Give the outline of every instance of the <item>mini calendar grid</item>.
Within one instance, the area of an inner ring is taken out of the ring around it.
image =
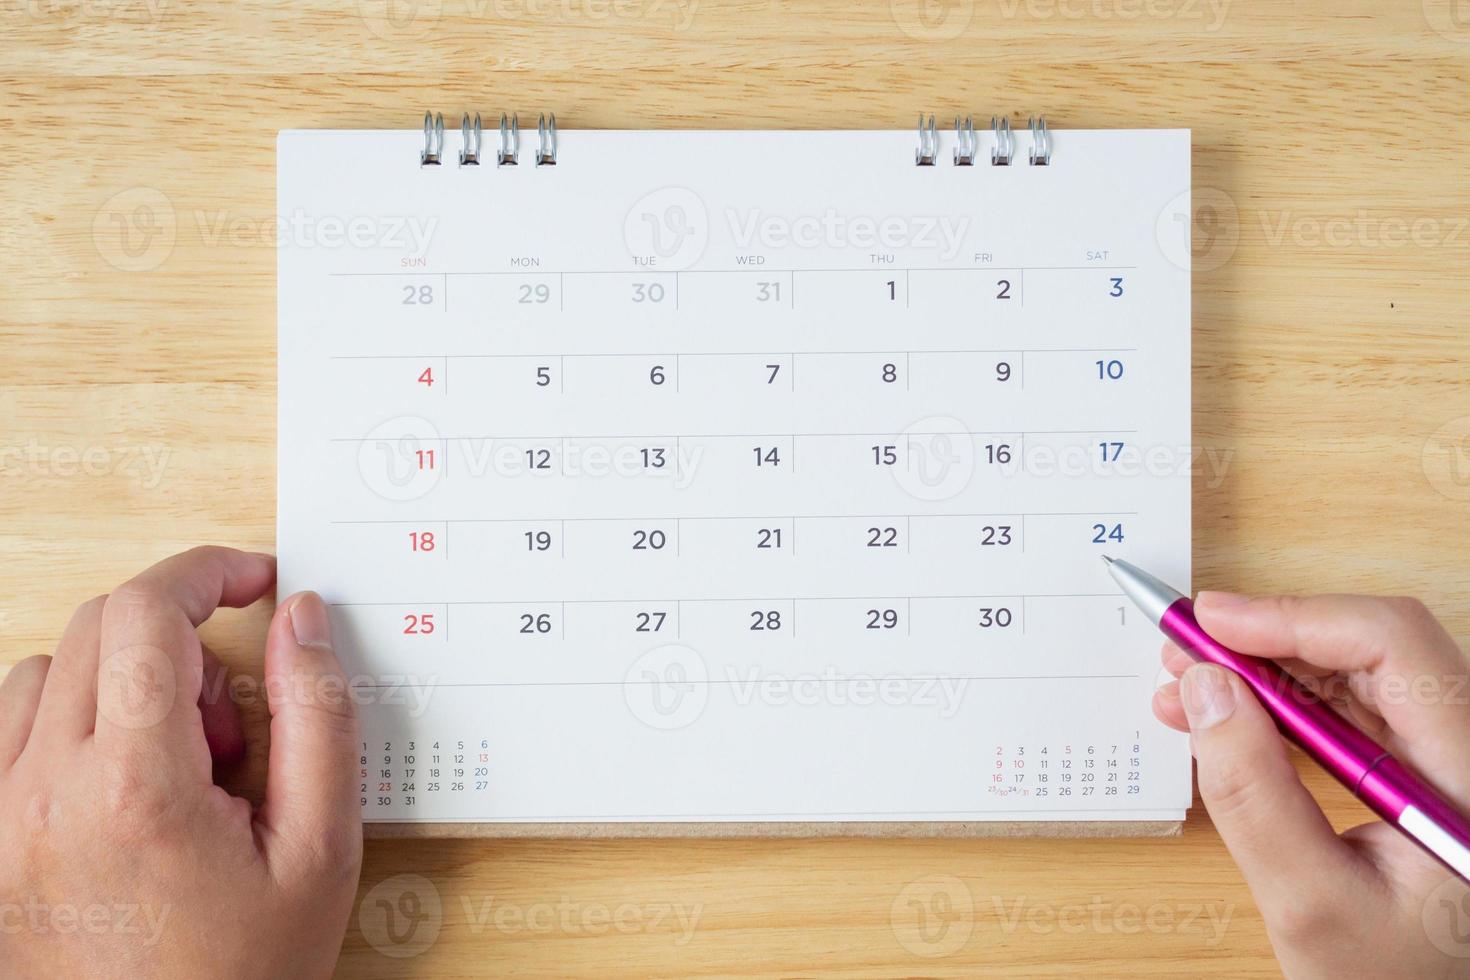
[[[1187,584],[1190,552],[1188,131],[915,134],[902,132],[641,132],[485,133],[466,133],[283,131],[278,144],[280,404],[279,543],[281,594],[312,587],[325,595],[361,717],[361,804],[367,821],[620,824],[1180,820],[1191,799],[1187,745],[1151,717],[1159,640],[1113,586],[1098,556],[1126,556]]]

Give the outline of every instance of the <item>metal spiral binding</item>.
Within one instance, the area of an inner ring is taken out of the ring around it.
[[[461,115],[461,141],[458,157],[459,167],[479,167],[485,162],[482,117],[478,112],[472,117],[466,112]],[[442,114],[426,112],[423,121],[424,141],[420,156],[420,166],[441,166],[444,161],[444,122]],[[500,142],[493,161],[498,166],[517,166],[520,161],[520,128],[517,114],[500,115]],[[534,158],[535,166],[555,166],[558,161],[558,132],[555,114],[542,113],[538,121],[538,144]]]
[[[501,144],[497,159],[497,166],[514,166],[518,164],[519,142],[520,142],[518,116],[512,115],[508,122],[506,114],[502,113],[500,120],[500,134]]]
[[[973,166],[980,150],[972,116],[956,117],[954,122],[956,141],[953,156],[954,166]],[[444,126],[442,114],[426,112],[424,118],[424,146],[420,155],[420,166],[440,166],[443,158]],[[937,163],[940,145],[935,116],[920,113],[918,124],[918,145],[915,151],[915,165],[932,167]],[[463,113],[461,122],[462,148],[459,154],[459,166],[480,166],[483,134],[481,117],[477,112],[472,124],[468,113]],[[538,122],[538,146],[534,158],[536,166],[555,166],[558,158],[558,135],[556,119],[553,113],[540,115]],[[1033,166],[1050,166],[1053,142],[1043,114],[1027,118],[1032,140],[1027,162]],[[1010,166],[1015,154],[1015,137],[1007,117],[992,116],[991,127],[995,143],[991,153],[991,166]],[[497,166],[518,166],[520,139],[518,116],[502,114],[500,120],[500,146],[496,159]]]
[[[460,167],[479,166],[482,142],[482,124],[480,114],[475,115],[472,129],[468,112],[462,116],[462,148],[459,155],[459,163]]]
[[[1010,166],[1015,158],[1016,138],[1008,117],[992,115],[991,126],[994,141],[990,161],[992,166]],[[952,158],[954,166],[973,166],[979,151],[979,140],[975,131],[972,117],[956,117],[954,123],[956,143]],[[1051,164],[1052,148],[1052,136],[1042,115],[1029,117],[1027,125],[1031,132],[1031,145],[1027,158],[1030,166],[1047,166]],[[915,151],[915,163],[919,166],[935,166],[939,153],[939,140],[933,115],[926,116],[920,113],[918,125],[918,146]]]
[[[953,160],[954,166],[972,166],[978,149],[978,143],[971,117],[967,116],[962,122],[958,116],[955,119],[955,127],[957,144],[954,150]]]
[[[934,166],[938,156],[938,138],[936,128],[935,117],[931,114],[927,120],[927,127],[924,115],[920,113],[918,127],[919,145],[915,152],[915,161],[918,166]]]
[[[557,131],[555,114],[551,113],[548,125],[547,115],[543,114],[539,117],[538,126],[539,147],[536,156],[536,163],[537,167],[555,165],[557,161]]]
[[[1029,155],[1029,163],[1034,166],[1046,166],[1050,164],[1051,150],[1051,137],[1046,125],[1045,116],[1038,116],[1027,120],[1032,133],[1033,145]]]
[[[432,114],[426,111],[424,119],[424,148],[421,152],[420,166],[437,166],[441,164],[444,135],[444,127],[442,114]]]
[[[992,116],[991,127],[995,137],[996,145],[992,150],[991,159],[992,166],[1010,166],[1014,151],[1014,138],[1011,132],[1008,118],[999,118]]]

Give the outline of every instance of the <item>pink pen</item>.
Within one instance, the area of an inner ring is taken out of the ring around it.
[[[1465,880],[1470,882],[1470,823],[1457,809],[1343,716],[1269,660],[1243,654],[1224,647],[1205,632],[1197,622],[1190,599],[1130,563],[1104,556],[1109,572],[1128,597],[1181,649],[1197,660],[1216,664],[1238,673],[1269,712],[1284,735],[1301,748],[1376,813]]]

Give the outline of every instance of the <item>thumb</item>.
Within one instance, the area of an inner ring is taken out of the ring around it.
[[[287,851],[310,868],[319,870],[322,862],[355,876],[361,857],[360,767],[358,726],[347,679],[335,654],[327,606],[315,592],[301,592],[280,605],[266,637],[265,677],[271,720],[266,796],[257,818],[264,832],[268,857],[272,851]]]
[[[1217,829],[1270,921],[1272,910],[1290,909],[1300,901],[1307,882],[1334,888],[1369,887],[1373,875],[1367,862],[1337,835],[1297,775],[1286,746],[1271,719],[1236,673],[1212,664],[1196,664],[1181,676],[1180,697],[1189,723],[1200,794]]]

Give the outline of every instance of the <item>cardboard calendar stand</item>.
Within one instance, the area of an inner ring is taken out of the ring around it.
[[[1183,821],[1058,821],[888,822],[846,822],[582,823],[364,823],[364,836],[370,839],[443,839],[466,838],[514,839],[628,839],[632,838],[715,839],[761,838],[906,838],[910,839],[975,838],[1160,838],[1180,836]]]

